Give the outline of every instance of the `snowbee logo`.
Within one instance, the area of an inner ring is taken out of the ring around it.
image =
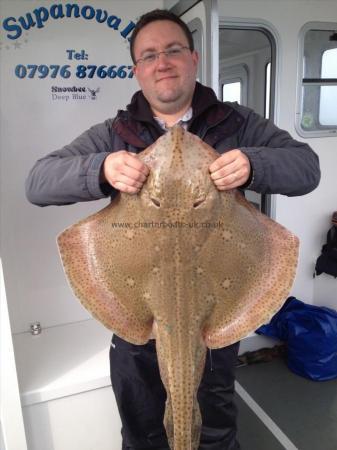
[[[100,90],[99,86],[96,90],[88,88],[87,89],[89,92],[92,100],[96,100],[97,96],[96,98],[96,95]]]
[[[97,100],[97,95],[101,89],[98,87],[93,89],[93,88],[83,86],[79,87],[75,86],[65,87],[51,86],[51,97],[52,101],[65,101],[65,102],[73,100],[74,101],[93,100]]]

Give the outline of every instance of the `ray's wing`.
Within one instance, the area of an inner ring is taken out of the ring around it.
[[[295,276],[298,254],[298,238],[282,226],[258,211],[239,193],[235,191],[233,199],[233,207],[230,219],[226,218],[222,227],[214,231],[202,256],[205,264],[212,268],[209,274],[209,291],[215,298],[214,308],[206,323],[203,333],[204,340],[209,348],[218,348],[226,346],[238,341],[267,321],[279,310],[289,294]]]
[[[137,219],[137,199],[131,196],[125,197],[118,196],[110,205],[67,229],[57,237],[59,250],[66,275],[75,295],[79,298],[82,304],[91,314],[108,328],[124,339],[135,344],[143,344],[147,342],[151,334],[153,318],[151,313],[143,300],[144,275],[147,271],[141,246],[146,246],[146,237],[141,229],[135,230],[132,226]],[[128,222],[124,221],[128,216]]]

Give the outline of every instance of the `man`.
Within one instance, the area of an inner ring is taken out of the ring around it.
[[[212,90],[196,82],[198,55],[194,50],[192,36],[184,23],[170,12],[155,10],[141,17],[132,35],[130,45],[135,75],[141,88],[133,97],[126,111],[119,111],[117,117],[89,129],[69,145],[48,155],[37,162],[28,177],[26,187],[28,200],[38,205],[65,204],[117,195],[118,191],[135,194],[140,190],[150,171],[135,155],[151,144],[169,127],[178,122],[191,132],[196,134],[222,155],[210,165],[210,175],[219,190],[249,188],[262,193],[282,193],[289,196],[306,194],[318,185],[320,174],[317,155],[307,146],[292,139],[288,133],[279,129],[247,108],[234,104],[219,102]],[[111,379],[122,422],[123,449],[169,449],[163,424],[164,404],[166,395],[160,379],[154,341],[142,346],[133,346],[114,335],[110,353]],[[239,343],[208,353],[203,379],[197,393],[203,421],[200,449],[231,450],[240,448],[236,438],[236,409],[233,403],[234,371]]]

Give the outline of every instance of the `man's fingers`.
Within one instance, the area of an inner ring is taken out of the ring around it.
[[[131,166],[123,164],[118,169],[118,174],[139,182],[143,184],[147,177],[143,172]]]
[[[133,186],[131,186],[120,181],[116,181],[118,182],[115,182],[113,187],[116,189],[117,189],[122,192],[130,194],[135,194],[139,192],[140,188]]]
[[[144,178],[144,180],[140,182],[133,178],[123,174],[118,173],[120,174],[116,174],[116,176],[114,180],[112,182],[113,187],[117,188],[116,187],[116,183],[121,183],[137,189],[140,189],[142,186],[145,180]]]
[[[215,160],[210,166],[209,169],[211,173],[218,171],[218,170],[227,165],[232,163],[237,159],[238,155],[241,151],[237,149],[233,150],[228,151]]]
[[[218,190],[229,190],[243,185],[246,181],[246,176],[241,176],[238,171],[237,173],[233,173],[224,178],[221,178],[217,180],[214,180],[214,183]]]
[[[123,150],[121,151],[112,153],[108,155],[103,164],[103,172],[104,178],[110,185],[123,192],[134,193],[139,191],[146,179],[149,173],[149,168],[133,154]]]
[[[213,181],[215,181],[219,179],[224,178],[232,174],[237,172],[239,168],[239,164],[235,161],[231,163],[230,163],[225,166],[223,166],[210,174]]]
[[[250,162],[247,156],[238,149],[234,149],[225,153],[218,158],[210,165],[209,169],[211,173],[210,175],[216,187],[220,190],[227,190],[236,188],[245,184],[249,178],[251,170]]]
[[[139,159],[135,154],[128,152],[124,151],[122,157],[122,162],[126,165],[138,171],[143,173],[146,178],[149,173],[149,168],[141,161]]]

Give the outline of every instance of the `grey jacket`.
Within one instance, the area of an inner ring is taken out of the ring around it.
[[[231,149],[238,148],[248,156],[253,171],[250,179],[242,189],[248,188],[260,193],[277,193],[293,196],[306,194],[316,188],[320,179],[320,173],[318,157],[308,145],[292,139],[289,133],[276,127],[272,122],[264,119],[248,108],[236,104],[219,102],[212,90],[197,83],[192,103],[193,115],[188,127],[189,131],[199,136],[221,154]],[[82,201],[88,201],[116,195],[117,191],[108,184],[100,184],[100,173],[104,160],[110,152],[125,150],[138,153],[156,140],[164,132],[153,118],[150,107],[140,90],[135,95],[125,111],[119,111],[116,117],[90,128],[68,145],[47,155],[37,161],[31,170],[26,181],[26,194],[29,201],[40,206],[69,204]]]

